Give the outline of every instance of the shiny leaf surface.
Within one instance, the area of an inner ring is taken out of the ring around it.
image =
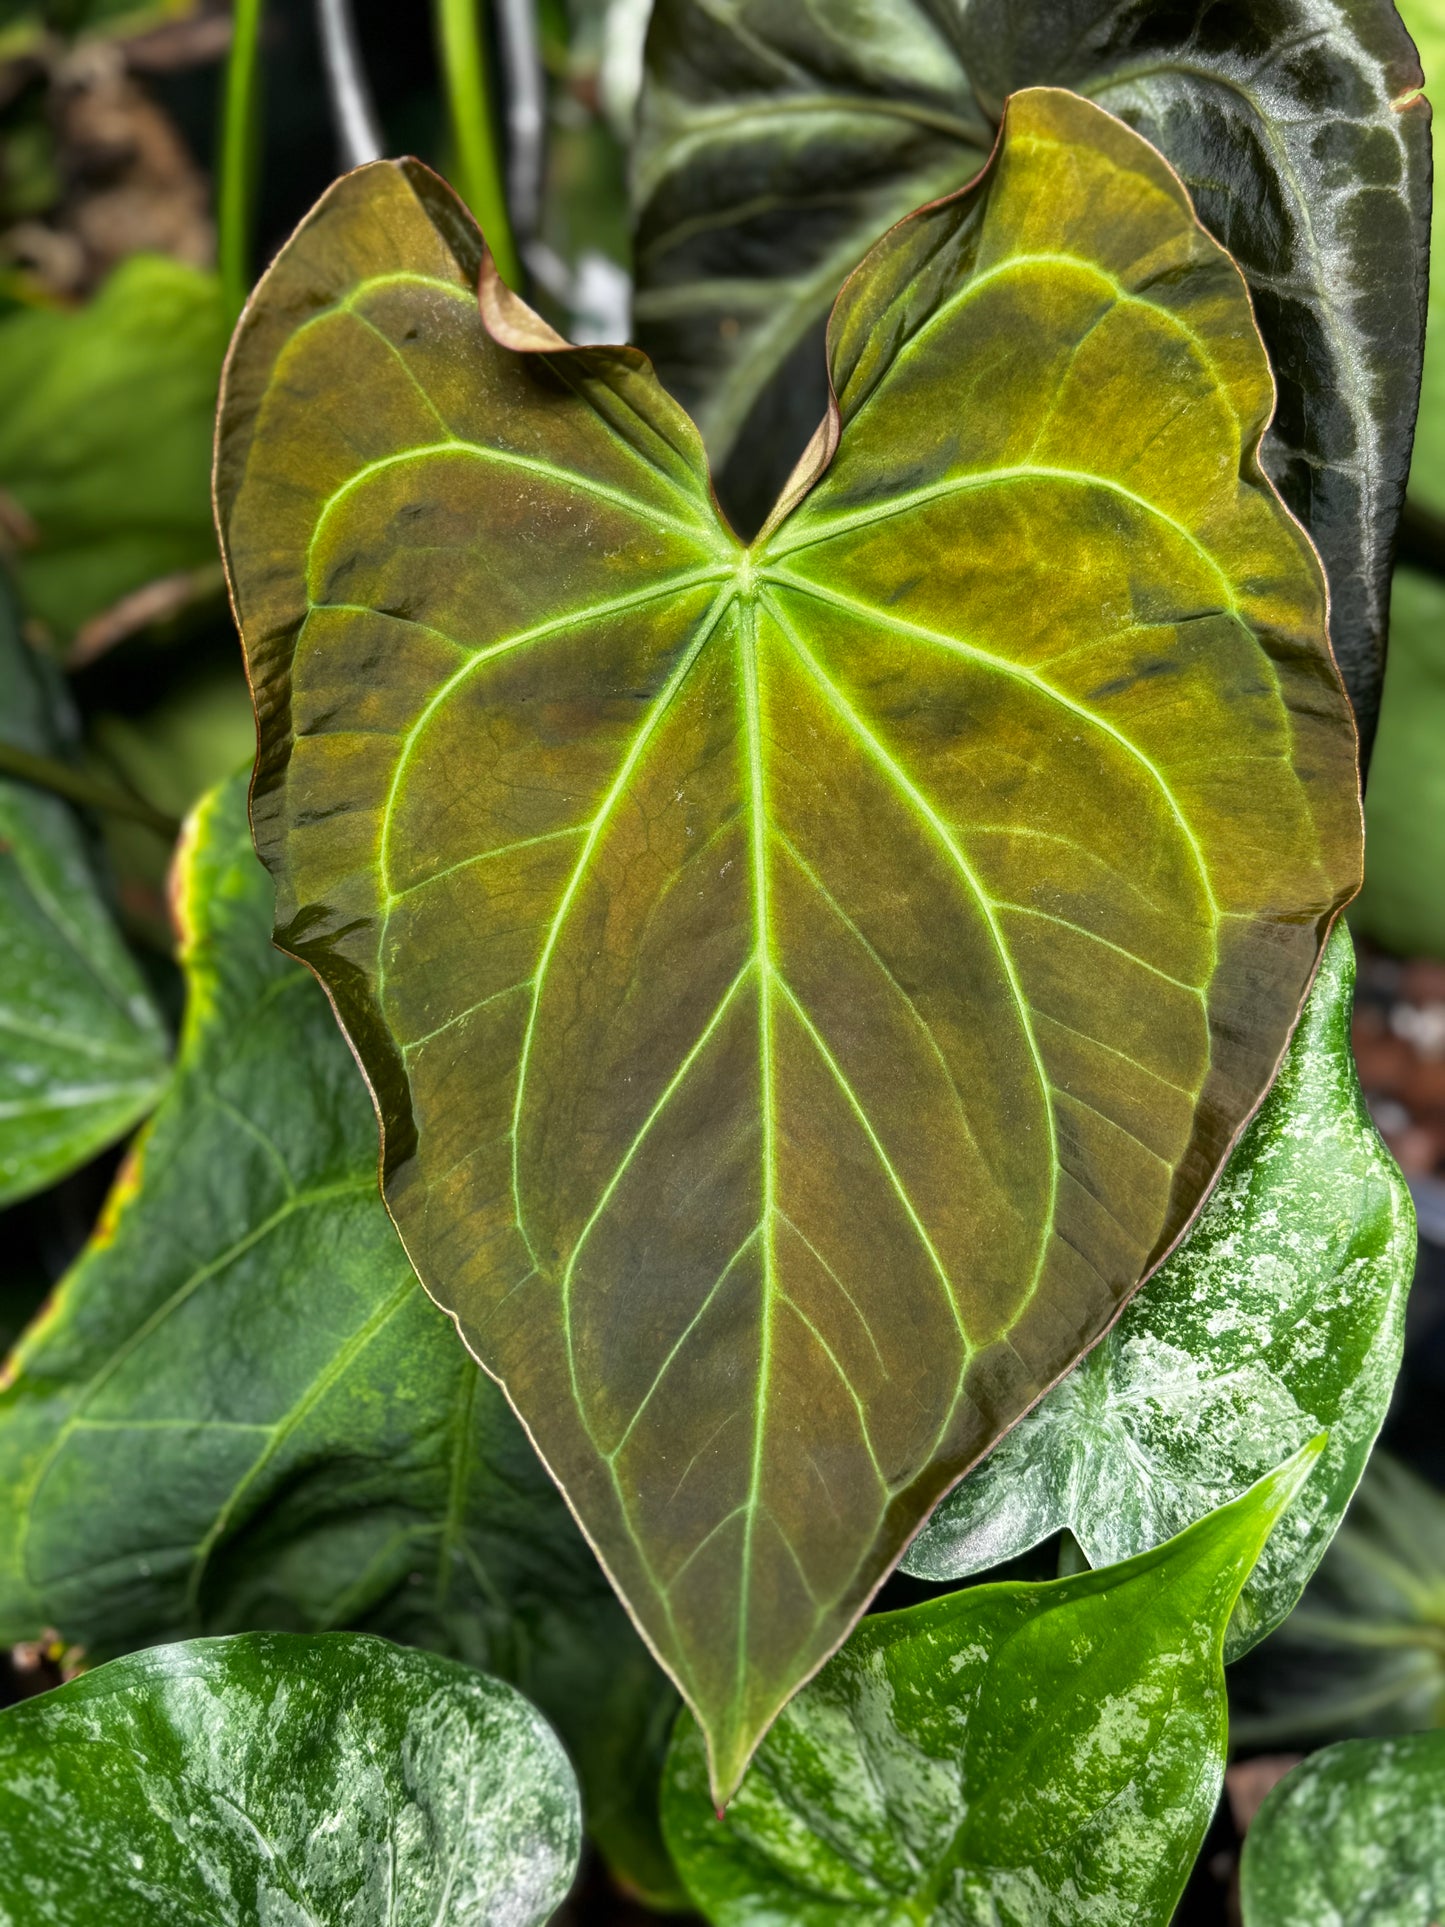
[[[1309,1469],[1310,1449],[1166,1545],[1113,1568],[1043,1584],[989,1584],[863,1621],[845,1647],[787,1709],[763,1744],[734,1804],[720,1820],[709,1803],[701,1742],[689,1722],[674,1741],[664,1793],[664,1829],[692,1894],[717,1927],[841,1927],[841,1923],[967,1927],[1000,1921],[1038,1927],[1168,1922],[1221,1789],[1227,1722],[1220,1647],[1233,1603],[1269,1532]]]
[[[1230,1674],[1234,1725],[1239,1741],[1250,1748],[1309,1747],[1327,1740],[1445,1725],[1445,1498],[1405,1465],[1377,1449],[1341,1527],[1297,1609],[1274,1636]]]
[[[1172,0],[875,0],[796,7],[783,0],[657,0],[649,43],[638,174],[636,335],[697,419],[743,523],[754,527],[825,405],[821,326],[842,279],[889,224],[973,177],[988,155],[1002,102],[1013,91],[1046,83],[1086,94],[1148,136],[1184,176],[1204,221],[1245,270],[1280,392],[1264,464],[1319,546],[1331,584],[1333,643],[1369,742],[1383,665],[1389,563],[1419,385],[1429,196],[1428,114],[1411,45],[1389,0],[1218,0],[1205,8]]]
[[[269,944],[272,888],[250,845],[242,780],[204,802],[183,842],[176,884],[189,1003],[175,1083],[120,1179],[94,1238],[17,1354],[0,1401],[0,1644],[55,1629],[99,1659],[150,1641],[264,1628],[311,1632],[352,1625],[437,1650],[512,1680],[543,1707],[575,1753],[587,1793],[589,1826],[637,1886],[665,1893],[670,1876],[655,1830],[655,1788],[674,1697],[630,1626],[497,1388],[478,1371],[416,1281],[376,1192],[376,1126],[363,1084],[318,986]]]
[[[1356,886],[1359,846],[1353,726],[1324,642],[1318,565],[1255,464],[1270,383],[1241,282],[1148,144],[1083,101],[1044,90],[1016,101],[997,163],[980,187],[896,231],[847,290],[831,347],[840,413],[755,547],[741,551],[712,510],[697,436],[634,350],[569,350],[486,275],[477,312],[478,244],[442,187],[412,164],[364,171],[332,191],[279,259],[242,330],[227,379],[218,483],[223,532],[262,722],[254,824],[278,880],[278,940],[325,978],[380,1099],[387,1199],[418,1270],[513,1400],[648,1637],[709,1729],[723,1792],[788,1694],[832,1651],[936,1498],[1082,1352],[1185,1227],[1276,1066],[1334,911]]]
[[[40,309],[0,320],[0,486],[34,527],[16,554],[18,579],[28,612],[65,642],[89,619],[157,578],[197,569],[216,558],[207,486],[216,391],[226,334],[216,277],[159,256],[136,255],[117,268],[91,303],[73,312]]]
[[[1069,1528],[1094,1567],[1117,1562],[1162,1541],[1251,1485],[1281,1452],[1327,1430],[1328,1444],[1308,1483],[1249,1577],[1231,1623],[1226,1655],[1232,1659],[1286,1618],[1339,1524],[1387,1411],[1401,1356],[1405,1307],[1417,1253],[1409,1189],[1364,1106],[1350,1042],[1354,966],[1349,934],[1336,928],[1279,1076],[1188,1238],[1137,1295],[1108,1335],[945,1499],[904,1558],[905,1570],[931,1580],[958,1579],[1013,1557],[1061,1529]]]
[[[0,1204],[24,1197],[60,1179],[128,1130],[154,1104],[166,1077],[168,1043],[162,1021],[101,895],[85,836],[71,806],[27,783],[0,777],[0,1178]],[[0,740],[33,755],[54,756],[61,747],[56,691],[23,642],[9,589],[0,581]]]
[[[541,1927],[564,1897],[576,1870],[580,1833],[576,1785],[561,1747],[538,1713],[510,1687],[458,1664],[366,1637],[257,1635],[158,1648],[117,1661],[0,1715],[0,1916],[19,1927],[198,1927],[244,1927]]]
[[[1437,1921],[1445,1910],[1445,1734],[1419,1734],[1390,1740],[1355,1740],[1327,1749],[1298,1765],[1266,1799],[1247,1836],[1241,1863],[1241,1895],[1245,1927],[1413,1927]]]

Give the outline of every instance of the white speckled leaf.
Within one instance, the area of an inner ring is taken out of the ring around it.
[[[539,1714],[512,1688],[456,1663],[362,1635],[249,1635],[156,1648],[116,1661],[0,1715],[0,1921],[15,1927],[400,1927],[531,1927],[550,1918],[573,1879],[581,1839],[577,1788],[562,1748]]]
[[[1043,1584],[985,1584],[862,1621],[843,1649],[789,1705],[763,1742],[737,1797],[721,1820],[710,1805],[701,1737],[690,1720],[679,1724],[664,1782],[663,1831],[692,1897],[717,1927],[1161,1927],[1170,1917],[1218,1800],[1227,1732],[1221,1641],[1235,1597],[1269,1534],[1299,1489],[1318,1448],[1311,1444],[1244,1495],[1162,1546],[1121,1565]]]
[[[1327,1429],[1327,1450],[1244,1588],[1229,1631],[1226,1653],[1232,1660],[1281,1622],[1294,1605],[1340,1522],[1382,1422],[1399,1365],[1405,1304],[1415,1258],[1414,1220],[1407,1185],[1368,1116],[1359,1088],[1348,1035],[1355,964],[1343,923],[1330,939],[1314,989],[1277,1081],[1188,1239],[1133,1300],[1111,1333],[938,1507],[904,1559],[904,1570],[931,1580],[959,1579],[1011,1558],[1067,1526],[1094,1566],[1117,1562],[1155,1545],[1247,1488],[1284,1451]]]
[[[1445,1914],[1445,1733],[1433,1732],[1382,1740],[1349,1740],[1310,1757],[1286,1777],[1264,1802],[1247,1838],[1240,1872],[1245,1927],[1433,1927]]]

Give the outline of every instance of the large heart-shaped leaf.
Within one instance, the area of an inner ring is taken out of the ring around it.
[[[1402,1927],[1419,1927],[1438,1921],[1445,1910],[1445,1732],[1345,1742],[1303,1761],[1270,1793],[1249,1831],[1241,1861],[1241,1897],[1245,1927]]]
[[[589,1827],[634,1884],[664,1894],[670,1877],[654,1821],[656,1786],[675,1697],[634,1632],[496,1386],[480,1373],[416,1281],[376,1191],[376,1126],[364,1087],[318,986],[269,944],[273,891],[251,847],[241,779],[204,802],[183,838],[175,880],[189,1006],[174,1083],[120,1180],[95,1236],[16,1355],[0,1403],[0,1644],[55,1629],[99,1659],[151,1641],[262,1628],[314,1631],[352,1625],[439,1650],[516,1682],[561,1730],[583,1777]]]
[[[0,1204],[24,1197],[56,1181],[128,1130],[154,1103],[166,1077],[168,1042],[159,1014],[101,896],[84,836],[69,805],[24,781],[0,779],[0,1118]],[[15,607],[6,584],[0,579],[0,738],[30,756],[53,756],[60,746],[54,691],[21,639]]]
[[[1316,559],[1256,467],[1271,385],[1242,284],[1151,147],[1087,102],[1042,90],[1014,102],[996,163],[977,188],[897,229],[845,291],[830,349],[839,407],[758,544],[742,550],[713,511],[697,434],[634,350],[569,350],[487,273],[477,314],[478,241],[447,192],[413,164],[362,171],[332,191],[276,263],[237,339],[223,403],[218,502],[263,731],[253,821],[278,883],[278,940],[326,979],[384,1113],[386,1196],[418,1270],[515,1403],[638,1620],[706,1725],[724,1795],[778,1707],[839,1641],[935,1500],[1092,1341],[1182,1232],[1275,1069],[1332,916],[1356,886],[1360,836],[1352,723],[1326,644]]]
[[[1249,1577],[1231,1622],[1227,1656],[1234,1659],[1287,1616],[1339,1524],[1386,1413],[1400,1363],[1406,1302],[1417,1255],[1409,1188],[1372,1122],[1359,1087],[1350,1038],[1354,967],[1349,934],[1338,925],[1279,1076],[1190,1235],[1135,1298],[1103,1341],[945,1499],[905,1556],[906,1570],[934,1581],[960,1578],[1012,1558],[1062,1528],[1070,1529],[1095,1567],[1121,1560],[1161,1541],[1250,1486],[1283,1450],[1327,1430],[1328,1444],[1307,1485]]]
[[[277,1927],[541,1927],[565,1896],[576,1870],[580,1833],[576,1786],[564,1753],[541,1717],[511,1688],[461,1665],[366,1637],[253,1635],[155,1649],[112,1663],[0,1715],[0,1918],[19,1927],[183,1927],[246,1921]]]
[[[1383,665],[1389,564],[1420,380],[1430,186],[1428,118],[1413,50],[1389,0],[1132,0],[823,0],[801,9],[784,0],[657,0],[649,43],[638,171],[637,336],[700,425],[741,519],[759,518],[824,406],[823,319],[842,279],[891,221],[969,179],[984,162],[1004,98],[1036,84],[1073,87],[1151,138],[1184,176],[1205,222],[1245,270],[1280,392],[1264,464],[1319,546],[1331,585],[1333,643],[1369,743]]]
[[[1158,1924],[1168,1921],[1214,1810],[1222,1779],[1227,1722],[1221,1648],[1232,1605],[1268,1534],[1309,1471],[1311,1447],[1245,1494],[1165,1545],[1122,1565],[1052,1583],[984,1585],[863,1622],[843,1649],[781,1716],[725,1818],[711,1809],[697,1728],[688,1723],[674,1741],[664,1792],[664,1830],[693,1896],[717,1927],[903,1927],[904,1922],[940,1927],[1078,1927],[1081,1922]]]

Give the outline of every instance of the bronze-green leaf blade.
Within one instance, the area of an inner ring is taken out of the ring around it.
[[[1333,916],[1358,883],[1359,823],[1352,721],[1326,642],[1319,565],[1257,468],[1271,383],[1241,281],[1151,147],[1087,102],[1041,89],[1013,103],[997,160],[977,187],[896,230],[846,289],[830,344],[838,410],[759,542],[743,550],[714,511],[698,435],[634,350],[569,350],[484,271],[479,242],[441,186],[412,164],[363,171],[331,192],[272,269],[233,350],[220,430],[219,512],[263,730],[252,818],[278,882],[278,940],[325,978],[384,1113],[386,1196],[417,1269],[508,1392],[647,1636],[701,1717],[725,1795],[775,1711],[841,1639],[935,1500],[1093,1341],[1184,1229],[1274,1072]]]

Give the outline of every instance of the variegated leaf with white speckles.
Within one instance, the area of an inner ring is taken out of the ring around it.
[[[1327,1429],[1329,1445],[1247,1582],[1231,1622],[1228,1649],[1232,1658],[1269,1632],[1290,1611],[1343,1516],[1386,1412],[1401,1355],[1405,1306],[1415,1262],[1414,1218],[1407,1185],[1365,1108],[1349,1043],[1354,971],[1349,931],[1338,927],[1280,1074],[1188,1240],[1144,1287],[1106,1338],[941,1504],[902,1561],[907,1571],[934,1581],[961,1578],[1013,1557],[1061,1528],[1070,1528],[1093,1565],[1111,1563],[1153,1546],[1246,1488],[1282,1450]]]
[[[1427,1927],[1445,1918],[1445,1733],[1433,1732],[1382,1740],[1349,1740],[1305,1759],[1272,1791],[1250,1827],[1240,1866],[1244,1927]]]
[[[576,1784],[562,1747],[541,1717],[514,1689],[460,1664],[363,1636],[249,1634],[148,1649],[0,1713],[0,1919],[17,1927],[331,1927],[542,1927],[563,1899],[576,1871],[581,1832]]]

